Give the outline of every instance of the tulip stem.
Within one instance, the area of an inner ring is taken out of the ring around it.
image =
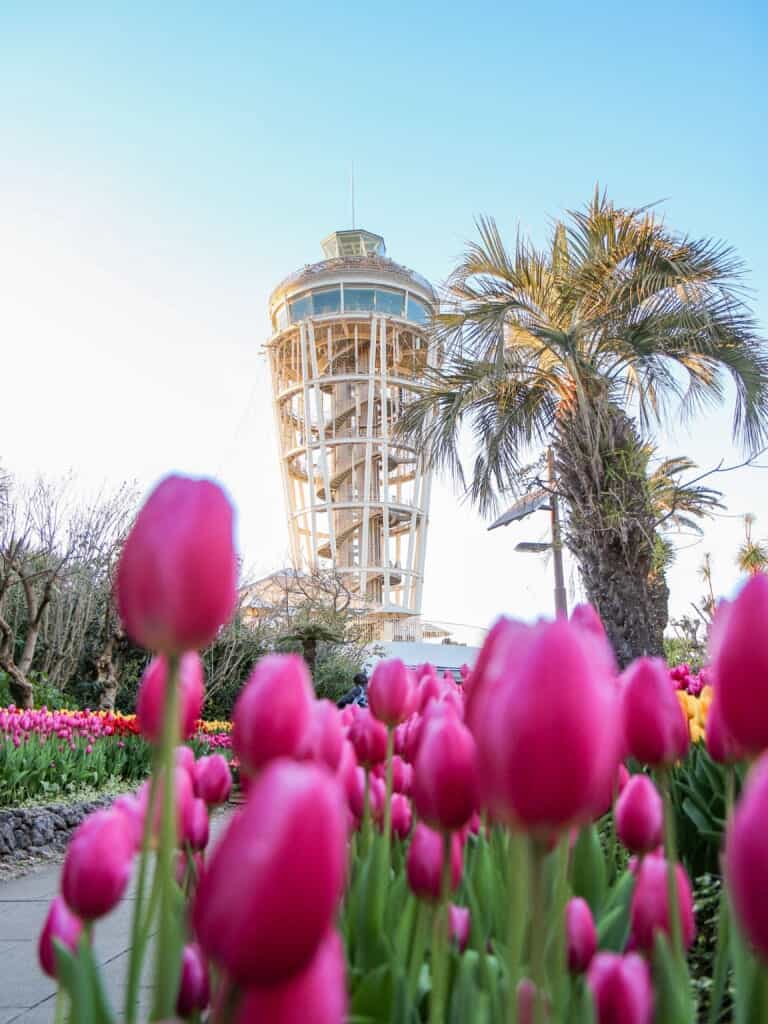
[[[509,953],[508,972],[508,993],[507,1016],[508,1024],[517,1024],[517,992],[526,926],[526,915],[524,911],[529,880],[528,845],[523,835],[513,831],[510,838],[509,879],[511,890],[508,911],[508,949]]]
[[[546,851],[544,844],[534,839],[531,842],[532,881],[531,890],[531,968],[535,987],[534,1008],[534,1024],[542,1024],[545,1020],[545,992],[546,988],[545,967],[545,941],[548,930],[546,919],[546,880],[544,866]]]
[[[54,1024],[65,1024],[66,1020],[66,1006],[67,998],[65,990],[60,986],[57,991],[56,995],[55,1006]]]
[[[423,964],[428,930],[428,916],[426,906],[419,900],[417,904],[413,943],[411,949],[408,982],[408,992],[409,1000],[413,1001],[416,997],[418,989],[418,984]]]
[[[179,724],[179,657],[171,654],[168,658],[168,671],[161,751],[163,778],[161,834],[158,856],[158,870],[160,874],[160,916],[157,947],[154,1012],[153,1019],[162,1019],[173,1016],[178,992],[180,967],[176,914],[174,858],[178,843],[174,787],[175,779],[175,751],[178,740]]]
[[[441,875],[440,900],[434,911],[431,961],[432,965],[432,987],[430,1001],[429,1024],[444,1024],[445,984],[449,950],[449,921],[448,906],[451,882],[452,833],[443,832],[443,851]]]
[[[664,847],[667,864],[667,887],[668,915],[670,923],[672,947],[678,962],[683,963],[683,954],[677,880],[677,856],[675,832],[674,813],[671,796],[670,770],[667,766],[660,769],[658,779],[663,798],[664,818]]]
[[[158,755],[155,751],[153,770],[150,778],[147,804],[145,811],[135,899],[132,918],[130,953],[124,1012],[126,1024],[134,1024],[136,1016],[136,1005],[141,964],[144,943],[140,940],[143,934],[142,921],[149,855],[149,849],[152,833],[157,784]]]

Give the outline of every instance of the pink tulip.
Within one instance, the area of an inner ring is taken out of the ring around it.
[[[143,735],[154,743],[161,742],[165,715],[168,669],[167,657],[160,655],[152,660],[142,676],[137,698],[136,711],[138,723]],[[196,723],[201,714],[204,692],[204,674],[202,662],[198,654],[191,651],[183,654],[180,660],[178,681],[179,725],[179,738],[183,740],[194,734]]]
[[[535,1007],[537,995],[537,989],[531,978],[522,978],[518,984],[516,992],[517,1012],[517,1024],[535,1024]],[[542,998],[544,1002],[543,1019],[546,1023],[550,1021],[549,1005],[546,995]]]
[[[335,932],[330,932],[320,944],[310,962],[299,972],[276,984],[261,988],[249,988],[244,994],[235,1015],[235,1024],[267,1024],[314,1024],[343,1024],[347,1019],[346,966],[342,943]]]
[[[597,820],[610,811],[614,804],[616,796],[621,793],[629,778],[629,774],[624,764],[620,762],[616,772],[612,778],[607,779],[607,784],[604,790],[600,793],[593,810],[593,817]]]
[[[459,829],[468,822],[479,803],[479,784],[475,743],[471,733],[460,721],[448,716],[427,721],[414,768],[413,785],[414,804],[417,812],[426,823],[437,829],[452,830]]]
[[[310,764],[277,759],[255,780],[244,805],[214,849],[197,891],[193,914],[194,930],[206,955],[229,974],[239,985],[277,984],[307,965],[335,916],[344,886],[346,859],[346,817],[338,785],[326,769]]]
[[[666,663],[662,659],[643,657],[634,661],[623,674],[622,703],[624,732],[629,753],[638,760],[652,766],[669,765],[685,756],[689,743],[688,723],[671,681]]]
[[[189,1016],[195,1012],[204,1010],[208,1005],[210,997],[210,988],[207,968],[199,946],[193,943],[185,946],[182,955],[182,967],[177,1005],[177,1012],[183,1017]]]
[[[59,942],[71,952],[76,950],[83,927],[82,921],[72,913],[61,896],[57,896],[52,901],[39,939],[38,948],[38,959],[43,972],[53,979],[57,978],[56,961],[54,945],[54,939]]]
[[[237,599],[237,570],[233,539],[233,510],[223,491],[211,481],[169,476],[157,486],[141,509],[124,545],[116,573],[116,589],[120,614],[127,633],[142,647],[168,654],[177,654],[207,646],[232,615]]]
[[[471,918],[469,908],[458,906],[450,903],[449,910],[449,926],[452,940],[455,942],[460,952],[464,952],[467,946],[469,940],[471,929]]]
[[[634,949],[650,953],[653,949],[656,930],[671,935],[668,894],[668,863],[664,857],[652,854],[644,857],[636,872],[636,881],[631,904],[631,927],[630,940]],[[683,946],[687,949],[693,941],[696,933],[691,885],[683,865],[676,864],[677,894]]]
[[[553,623],[539,623],[498,658],[507,662],[477,712],[473,729],[478,747],[480,769],[491,809],[530,831],[544,836],[591,818],[595,805],[615,776],[618,763],[619,708],[614,685],[595,667],[583,632],[563,618]]]
[[[139,851],[142,844],[145,809],[145,802],[136,795],[124,794],[117,798],[112,806],[113,812],[122,816],[125,826],[128,831],[135,852]]]
[[[401,839],[405,839],[410,834],[413,822],[413,816],[410,801],[403,795],[399,793],[393,793],[391,800],[391,826],[393,835]]]
[[[401,723],[412,713],[415,696],[415,683],[412,672],[399,659],[389,659],[379,662],[374,669],[368,688],[368,704],[374,717],[389,727],[393,727]]]
[[[305,735],[299,757],[325,763],[332,772],[337,770],[341,756],[344,737],[340,715],[334,704],[327,700],[321,700],[312,702],[309,728]]]
[[[430,703],[439,699],[442,691],[440,683],[436,676],[431,672],[424,675],[419,682],[414,700],[414,703],[418,705],[418,709],[419,713],[423,713]]]
[[[423,824],[418,824],[413,834],[407,856],[406,869],[409,886],[417,898],[429,903],[440,902],[441,895],[444,837]],[[458,887],[462,873],[463,852],[459,835],[454,833],[450,838],[451,863],[450,867],[449,890],[453,891]]]
[[[398,755],[394,755],[392,759],[392,788],[393,792],[400,793],[407,795],[410,793],[413,771],[412,767]],[[373,767],[373,773],[383,779],[386,779],[386,762],[381,762]]]
[[[348,740],[344,740],[342,747],[340,760],[336,775],[338,781],[348,803],[355,799],[357,788],[357,771],[358,767],[354,749]]]
[[[748,776],[744,791],[737,805],[727,832],[725,861],[726,877],[735,912],[743,931],[758,952],[763,963],[768,963],[768,887],[766,883],[766,868],[768,858],[768,754],[764,754],[758,761]]]
[[[731,764],[746,759],[746,752],[741,748],[732,735],[724,722],[721,709],[721,703],[716,690],[708,712],[706,726],[706,744],[709,755],[714,761],[723,764]]]
[[[719,701],[723,722],[738,748],[751,755],[757,755],[768,747],[768,629],[768,575],[756,574],[744,585],[736,599],[729,605],[725,603],[718,607],[710,637],[710,649],[714,679],[715,701]]]
[[[61,892],[68,906],[77,915],[87,921],[104,916],[119,902],[123,895],[130,877],[134,847],[131,831],[125,827],[123,815],[110,811],[95,811],[79,825],[68,846],[61,877]]]
[[[465,720],[471,731],[475,733],[477,723],[483,716],[483,707],[486,700],[492,699],[491,691],[508,677],[510,668],[516,659],[521,657],[523,649],[531,638],[531,629],[524,624],[501,616],[492,626],[485,639],[470,677],[465,686]]]
[[[206,848],[209,838],[209,818],[205,801],[198,798],[193,798],[188,819],[185,823],[185,829],[184,840],[189,843],[193,850],[200,851]]]
[[[229,765],[225,757],[219,753],[200,757],[195,764],[193,774],[193,781],[196,794],[210,806],[225,803],[230,796],[232,785],[232,777]]]
[[[651,1024],[653,1013],[653,993],[650,969],[647,963],[640,955],[633,953],[623,956],[617,953],[601,952],[594,956],[587,973],[587,980],[593,996],[598,1024]]]
[[[234,751],[247,772],[256,774],[272,759],[280,757],[297,757],[311,722],[313,696],[311,678],[304,662],[298,655],[268,655],[257,663],[235,705],[233,720],[232,741]]]
[[[175,751],[175,759],[176,765],[182,767],[189,772],[191,776],[194,776],[195,766],[195,757],[194,753],[190,747],[182,744],[177,747]]]
[[[617,666],[614,652],[607,637],[603,623],[596,609],[590,604],[583,603],[576,606],[571,613],[571,622],[587,636],[591,645],[595,659],[599,662],[603,671],[610,676],[616,676]]]
[[[358,763],[364,767],[371,768],[376,764],[385,760],[387,745],[387,729],[383,724],[372,716],[370,712],[362,708],[349,729],[348,737],[354,748]]]
[[[651,779],[642,773],[632,777],[617,800],[615,811],[616,830],[619,839],[630,852],[641,854],[651,851],[662,842],[663,832],[663,805],[661,797]]]
[[[177,837],[180,844],[187,841],[189,836],[195,833],[195,825],[193,821],[195,798],[192,777],[182,761],[177,760],[174,771],[174,801],[176,813],[176,823]],[[159,773],[157,783],[157,792],[154,805],[153,824],[153,834],[157,839],[161,835],[164,786],[164,773]],[[148,797],[148,790],[144,789],[145,798]]]
[[[586,971],[597,949],[597,931],[590,907],[585,900],[579,897],[575,897],[570,899],[566,907],[566,936],[568,965],[571,972],[576,973],[582,973]]]

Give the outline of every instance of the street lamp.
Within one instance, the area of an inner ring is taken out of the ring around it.
[[[556,490],[552,452],[549,448],[547,452],[548,488],[540,488],[530,492],[512,505],[507,511],[488,527],[488,531],[522,520],[534,512],[541,510],[550,511],[551,542],[521,542],[515,545],[515,550],[524,553],[541,553],[551,549],[553,553],[554,574],[555,578],[554,599],[556,614],[567,615],[567,598],[564,579],[558,499]]]

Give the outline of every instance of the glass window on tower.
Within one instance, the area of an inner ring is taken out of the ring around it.
[[[429,316],[429,312],[427,306],[420,301],[409,295],[407,310],[407,319],[413,322],[423,324],[427,323]]]
[[[376,289],[375,302],[377,312],[387,315],[398,316],[402,316],[404,305],[404,297],[403,293],[389,290]]]
[[[374,307],[374,290],[371,288],[365,288],[345,287],[344,292],[344,305],[345,311],[371,311]]]
[[[307,294],[289,303],[290,314],[291,322],[295,323],[311,316],[312,310],[312,299],[311,295]]]
[[[340,311],[341,303],[341,298],[340,287],[314,292],[312,297],[313,299],[313,313],[318,316],[335,313]]]

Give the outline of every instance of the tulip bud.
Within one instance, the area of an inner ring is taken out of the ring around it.
[[[193,778],[195,769],[195,757],[194,753],[190,747],[185,745],[179,745],[175,751],[175,761],[176,765],[183,768],[190,773]]]
[[[39,940],[38,947],[38,956],[40,965],[44,973],[53,979],[57,977],[54,939],[71,951],[76,950],[83,927],[82,921],[71,912],[62,897],[58,896],[52,900]]]
[[[336,773],[336,777],[349,803],[355,798],[357,786],[357,771],[358,767],[357,762],[352,745],[348,740],[344,740],[342,747],[339,765]]]
[[[393,793],[391,800],[391,826],[393,835],[401,839],[405,839],[410,833],[412,826],[413,818],[410,801],[403,795],[399,793]]]
[[[415,693],[415,684],[412,672],[399,659],[389,659],[379,662],[374,669],[368,688],[368,704],[374,717],[389,727],[393,727],[401,723],[411,714]]]
[[[768,963],[768,889],[764,883],[768,857],[768,755],[763,755],[755,765],[747,778],[746,786],[728,826],[725,859],[726,876],[733,906],[743,931],[757,951],[764,964]]]
[[[121,900],[130,877],[134,847],[130,830],[125,828],[123,815],[110,811],[97,811],[88,816],[77,828],[68,846],[61,877],[61,892],[69,908],[86,921],[96,919],[108,913]]]
[[[276,984],[260,988],[247,989],[238,1005],[234,1020],[235,1024],[252,1024],[257,1021],[272,1024],[312,1024],[344,1024],[347,1018],[346,968],[343,946],[337,934],[331,931],[321,943],[310,962],[298,973]]]
[[[494,686],[504,679],[509,673],[509,668],[514,664],[515,658],[519,659],[532,634],[531,630],[524,623],[501,617],[492,626],[486,637],[466,686],[465,701],[465,721],[477,740],[475,731],[477,722],[482,716],[481,709]]]
[[[195,798],[192,778],[189,772],[183,764],[184,759],[178,759],[174,769],[174,802],[176,813],[176,824],[177,838],[180,843],[187,841],[191,835],[195,834],[195,825],[193,821]],[[157,796],[155,801],[153,819],[153,833],[155,837],[159,837],[162,830],[162,817],[164,784],[164,775],[161,771],[158,775],[157,784]]]
[[[469,908],[458,906],[450,903],[449,908],[449,925],[451,937],[456,944],[460,952],[464,952],[469,940],[471,928],[471,918]]]
[[[729,605],[718,606],[710,637],[710,649],[715,689],[715,702],[719,701],[723,722],[736,744],[748,754],[757,755],[768,747],[768,634],[768,577],[763,574],[756,574],[744,585],[736,599]]]
[[[338,784],[325,768],[281,759],[269,764],[253,784],[245,804],[216,845],[197,890],[193,913],[194,930],[206,955],[241,986],[277,984],[306,966],[334,919],[343,890],[346,861],[346,817]]]
[[[579,897],[573,897],[566,906],[566,931],[567,953],[569,970],[574,973],[582,973],[586,971],[597,949],[597,931],[590,907],[585,900]]]
[[[387,729],[383,724],[372,716],[370,712],[362,708],[349,729],[348,737],[354,748],[358,763],[363,766],[369,768],[385,760],[387,747]]]
[[[338,709],[328,699],[312,702],[310,722],[299,756],[304,759],[314,760],[324,763],[333,773],[337,770],[341,756],[344,737],[341,720]]]
[[[407,856],[406,869],[409,886],[417,898],[429,903],[440,902],[444,851],[444,837],[423,824],[418,824],[413,834]],[[450,838],[451,863],[450,868],[449,891],[456,890],[461,879],[463,858],[460,837],[454,833]]]
[[[189,843],[193,850],[199,851],[204,850],[208,843],[209,837],[209,819],[206,804],[202,799],[192,798],[190,812],[185,823],[185,829],[184,840]]]
[[[142,676],[137,698],[136,711],[138,724],[142,734],[151,741],[157,743],[161,741],[165,714],[168,673],[168,661],[162,654],[152,660]],[[191,651],[181,656],[177,683],[179,690],[178,696],[179,710],[179,739],[186,739],[194,734],[196,723],[201,714],[204,692],[204,674],[202,662],[198,654]]]
[[[619,708],[615,689],[604,673],[596,669],[583,632],[563,618],[529,628],[529,635],[506,652],[501,648],[498,657],[509,659],[506,671],[498,667],[499,677],[475,711],[474,731],[486,795],[492,810],[532,832],[545,836],[591,818],[600,796],[609,789],[618,765]]]
[[[112,811],[117,814],[122,815],[125,826],[129,833],[134,852],[138,852],[141,848],[143,837],[144,816],[146,809],[145,804],[138,795],[124,794],[117,798],[112,806]]]
[[[671,932],[668,895],[668,862],[663,856],[649,855],[644,857],[637,870],[630,914],[631,926],[630,939],[633,949],[651,953],[653,949],[655,931],[661,931],[669,936]],[[676,864],[676,885],[683,946],[687,949],[693,941],[696,933],[691,885],[683,865]]]
[[[225,757],[220,754],[212,754],[198,759],[194,766],[193,781],[196,794],[209,806],[225,803],[230,796],[232,785],[232,777],[229,765]]]
[[[531,978],[522,978],[518,984],[516,992],[517,1012],[517,1024],[535,1024],[536,1018],[535,1014],[537,993],[537,989]],[[550,1022],[550,1005],[545,993],[542,998],[544,1003],[542,1021]]]
[[[280,757],[295,757],[300,750],[310,724],[313,695],[311,680],[304,661],[297,655],[267,655],[257,663],[235,705],[233,720],[232,741],[233,748],[246,772],[256,774],[272,759]]]
[[[207,646],[231,616],[237,601],[237,570],[233,539],[233,510],[222,490],[211,481],[169,476],[156,487],[140,511],[123,547],[116,574],[116,589],[120,615],[127,633],[141,646],[167,654],[178,654]]]
[[[460,721],[448,716],[428,721],[423,734],[414,768],[413,785],[414,804],[418,814],[433,828],[448,830],[459,829],[468,822],[479,803],[479,786],[475,742],[470,732]]]
[[[648,776],[636,773],[629,781],[617,801],[615,811],[616,831],[620,840],[630,852],[641,854],[651,851],[662,842],[663,832],[663,805],[662,800],[654,784]]]
[[[629,753],[638,760],[652,766],[668,765],[685,756],[689,742],[687,719],[677,697],[665,663],[662,659],[643,657],[634,661],[623,675],[622,704],[624,731]]]
[[[709,709],[706,722],[706,742],[707,750],[712,760],[722,764],[731,764],[746,759],[746,752],[742,749],[728,729],[723,719],[721,704],[716,692]]]
[[[209,981],[207,968],[200,949],[196,944],[189,944],[184,947],[182,955],[182,966],[179,990],[176,1010],[183,1017],[189,1016],[196,1011],[202,1011],[208,1006],[210,995]]]
[[[625,955],[609,952],[600,952],[594,956],[587,973],[587,981],[593,996],[598,1024],[651,1024],[653,1012],[653,992],[650,968],[644,959],[635,952]]]

